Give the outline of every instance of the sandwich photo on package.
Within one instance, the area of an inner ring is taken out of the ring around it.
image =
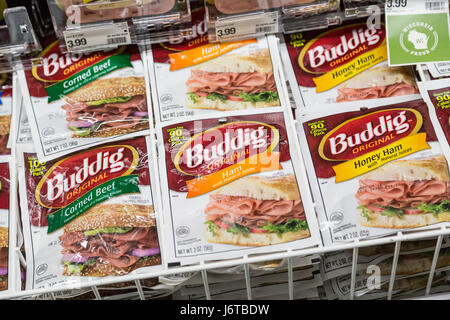
[[[440,80],[419,82],[419,88],[423,98],[426,102],[429,108],[430,115],[437,134],[439,138],[442,137],[441,141],[445,151],[448,152],[448,157],[450,157],[450,150],[449,146],[450,142],[450,79],[444,79]]]
[[[316,246],[320,241],[309,188],[295,138],[294,127],[281,111],[268,113],[249,114],[219,118],[209,118],[169,124],[161,128],[159,141],[164,142],[160,147],[160,161],[163,202],[165,209],[165,233],[167,237],[168,254],[174,262],[189,263],[202,260],[223,259],[240,257],[244,254],[278,251]]]
[[[396,102],[386,103],[377,102],[360,104],[354,103],[329,107],[340,112],[325,111],[304,115],[298,128],[313,191],[318,204],[318,214],[324,243],[333,243],[386,235],[414,228],[431,228],[436,224],[450,222],[450,179],[448,162],[443,153],[442,147],[438,140],[425,103],[422,99],[412,100],[395,98]]]
[[[281,66],[281,61],[277,49],[276,38],[270,36],[261,38],[232,42],[211,44],[207,43],[199,46],[190,45],[197,42],[188,40],[179,44],[154,44],[150,55],[150,70],[152,85],[153,100],[155,104],[155,121],[162,122],[175,119],[180,120],[192,116],[218,116],[225,111],[240,111],[248,109],[253,110],[281,106],[279,93],[281,84],[278,73]],[[199,42],[204,44],[204,39],[200,36]]]
[[[78,53],[61,53],[58,40],[50,43],[42,53],[43,63],[30,70],[19,72],[24,101],[31,127],[36,150],[40,161],[46,161],[109,141],[148,134],[150,101],[147,97],[147,87],[144,68],[137,46],[119,47],[113,50],[88,54]]]
[[[281,51],[288,79],[298,106],[320,106],[325,104],[373,99],[418,94],[415,76],[412,67],[408,66],[396,67],[388,67],[388,61],[385,29],[383,23],[379,29],[375,25],[368,27],[366,19],[359,22],[346,23],[341,26],[325,31],[321,30],[293,33],[284,35],[284,42],[281,46]]]
[[[132,139],[103,145],[47,162],[40,162],[35,153],[24,150],[19,154],[19,165],[22,220],[24,227],[27,261],[27,289],[42,288],[58,285],[91,281],[93,277],[119,276],[129,274],[138,269],[161,265],[161,256],[158,235],[158,216],[151,185],[155,183],[150,145],[144,136]]]

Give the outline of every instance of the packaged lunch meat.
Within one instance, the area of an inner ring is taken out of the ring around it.
[[[81,53],[61,53],[58,40],[50,43],[42,53],[43,63],[30,70],[18,72],[27,114],[30,122],[35,147],[40,161],[47,161],[90,147],[110,141],[148,134],[149,122],[149,108],[151,101],[147,96],[149,90],[140,54],[136,46],[120,47],[114,50],[87,54]]]
[[[176,119],[180,121],[184,118],[204,115],[220,117],[225,111],[240,111],[248,109],[254,110],[281,106],[279,71],[281,67],[281,62],[276,43],[277,39],[272,36],[233,42],[213,44],[207,43],[206,26],[204,20],[200,20],[198,26],[198,37],[194,39],[187,39],[179,44],[166,43],[153,45],[150,57],[150,72],[153,76],[152,80],[153,96],[156,122],[163,122]]]
[[[422,99],[414,100],[402,99],[397,97],[389,103],[377,101],[370,103],[354,103],[331,105],[329,111],[311,112],[301,117],[298,129],[317,206],[322,235],[325,243],[333,243],[387,235],[402,230],[421,228],[432,228],[434,224],[450,222],[450,180],[448,162],[443,153],[441,145],[438,140],[425,103]]]
[[[8,290],[14,290],[16,285],[16,278],[17,272],[14,268],[19,267],[15,258],[15,241],[13,242],[15,234],[10,235],[10,230],[13,230],[16,220],[12,216],[16,214],[15,212],[13,203],[16,199],[14,195],[16,191],[14,187],[15,179],[12,169],[12,164],[11,160],[3,158],[0,161],[0,292]]]
[[[285,42],[281,47],[282,56],[288,77],[297,105],[310,107],[333,103],[418,94],[415,76],[410,66],[394,67],[389,67],[387,59],[386,33],[383,25],[377,29],[375,25],[369,27],[364,19],[360,22],[345,23],[341,26],[324,31],[318,30],[287,34],[284,37]]]
[[[438,136],[441,140],[445,152],[447,152],[450,158],[450,150],[449,146],[450,142],[450,79],[443,79],[441,80],[427,81],[419,82],[420,91],[429,108],[430,115]]]
[[[249,112],[238,115],[225,115],[219,118],[198,118],[183,122],[170,122],[158,129],[162,189],[168,252],[171,260],[182,264],[205,260],[235,258],[246,254],[278,251],[313,246],[318,244],[317,226],[310,196],[308,184],[300,156],[292,122],[288,111],[283,112],[271,111]]]
[[[118,19],[124,19],[137,17],[163,15],[180,7],[186,6],[185,1],[175,0],[145,0],[139,1],[140,5],[136,1],[122,0],[116,1],[94,0],[48,0],[53,15],[58,17],[62,14],[66,16],[69,21],[76,24],[97,22]]]
[[[161,259],[158,228],[158,209],[157,192],[153,192],[157,177],[154,173],[154,153],[148,140],[144,136],[127,140],[106,144],[47,162],[40,162],[36,154],[24,148],[19,155],[19,164],[21,203],[22,220],[24,227],[27,261],[27,289],[44,288],[65,284],[84,283],[95,280],[91,277],[119,276],[139,272],[143,268],[161,265]]]

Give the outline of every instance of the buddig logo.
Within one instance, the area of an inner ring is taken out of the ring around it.
[[[367,52],[372,50],[385,43],[385,31],[383,28],[377,29],[375,25],[368,28],[366,24],[354,24],[329,31],[324,33],[307,43],[299,56],[298,61],[300,68],[309,73],[316,74],[326,73],[355,59]]]
[[[341,161],[350,160],[358,157],[363,154],[370,152],[388,145],[400,139],[416,133],[421,129],[423,121],[421,114],[417,110],[411,109],[389,109],[372,113],[346,121],[327,134],[322,140],[319,146],[319,153],[322,158],[329,161]]]
[[[46,48],[41,54],[42,60],[42,64],[35,66],[32,70],[32,74],[37,80],[45,82],[55,82],[62,81],[89,67],[114,54],[120,54],[125,50],[125,46],[118,49],[107,53],[103,52],[98,52],[90,54],[78,53],[61,53],[59,46],[59,42],[55,41]]]
[[[274,152],[279,142],[279,133],[276,128],[267,124],[260,122],[245,121],[243,122],[239,121],[215,127],[202,132],[193,136],[185,142],[175,155],[173,162],[178,171],[184,174],[193,176],[210,174],[221,170],[227,167],[240,162],[253,160],[252,156],[264,153],[269,153]]]
[[[432,25],[428,23],[424,22],[413,22],[403,28],[400,34],[400,45],[403,50],[411,55],[416,56],[425,56],[436,50],[439,42],[439,38],[438,33]]]
[[[108,146],[81,153],[64,159],[54,164],[46,173],[37,186],[35,193],[35,197],[39,204],[48,208],[62,208],[81,197],[93,189],[107,182],[119,177],[131,174],[135,169],[139,160],[139,156],[137,150],[130,146],[124,145]]]

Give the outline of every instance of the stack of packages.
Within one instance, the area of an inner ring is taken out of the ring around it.
[[[181,266],[295,250],[299,257],[291,259],[294,299],[348,299],[352,253],[340,252],[302,257],[302,249],[393,235],[399,231],[436,229],[450,223],[449,118],[450,84],[445,80],[418,83],[412,67],[388,68],[385,30],[360,21],[325,31],[313,31],[223,43],[208,43],[204,8],[192,8],[192,35],[148,47],[120,47],[104,52],[62,53],[56,39],[47,39],[42,54],[43,64],[27,71],[18,71],[8,112],[14,104],[9,145],[13,154],[5,150],[5,168],[0,170],[0,205],[6,218],[0,220],[1,226],[21,224],[20,232],[12,228],[9,247],[20,247],[23,239],[26,260],[25,289],[65,288],[53,298],[88,299],[97,296],[88,287],[95,283],[104,299],[162,298],[205,299],[202,274],[197,272],[154,278],[154,274],[173,264]],[[393,293],[408,295],[420,292],[426,285],[436,239],[403,243]],[[385,298],[394,250],[392,246],[360,248],[356,292],[357,298]],[[249,264],[253,299],[289,299],[287,259]],[[212,299],[247,299],[244,265],[212,269],[207,273]],[[433,292],[447,291],[448,240],[444,240],[433,283]],[[12,290],[20,287],[20,264],[13,257],[5,275]],[[381,286],[371,286],[370,267],[375,265],[380,271]],[[20,219],[17,204],[16,168],[20,202]],[[2,95],[2,105],[9,102],[7,89]],[[140,279],[141,295],[137,292],[135,279]]]
[[[413,69],[408,66],[388,67],[385,32],[384,27],[368,26],[365,21],[349,23],[326,32],[316,31],[284,35],[281,53],[297,107],[298,133],[317,209],[323,241],[326,246],[357,240],[378,237],[408,230],[425,230],[447,225],[450,220],[450,178],[448,165],[450,128],[447,98],[450,93],[448,80],[418,82]],[[424,294],[437,240],[433,239],[402,243],[393,290],[393,297],[403,297]],[[383,245],[359,249],[355,287],[355,298],[360,299],[387,298],[395,245]],[[322,258],[321,272],[324,283],[321,297],[325,299],[348,299],[350,295],[352,263],[352,251],[326,253]],[[439,254],[431,292],[448,291],[449,278],[446,271],[450,265],[446,239]]]

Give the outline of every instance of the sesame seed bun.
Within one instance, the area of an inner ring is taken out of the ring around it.
[[[67,233],[90,230],[107,227],[152,227],[156,226],[156,223],[154,215],[154,210],[152,205],[113,204],[100,204],[95,206],[79,217],[78,217],[64,227],[64,232]]]
[[[6,227],[0,227],[0,248],[8,247],[9,241],[9,237],[8,228]]]
[[[103,100],[118,97],[130,97],[138,95],[142,95],[146,93],[145,84],[145,77],[126,77],[124,78],[116,78],[98,79],[67,95],[64,99],[67,103],[87,102]]]
[[[119,126],[118,127],[102,126],[97,130],[94,131],[87,135],[81,136],[74,133],[72,134],[72,138],[81,138],[79,139],[88,138],[103,138],[121,135],[129,134],[129,133],[141,131],[149,129],[149,124],[148,119],[144,121],[139,123],[134,126],[130,127],[123,128]]]
[[[66,265],[64,265],[63,274],[65,276],[84,276],[95,277],[116,276],[125,275],[131,272],[136,269],[148,266],[152,266],[161,264],[161,258],[159,255],[148,259],[143,259],[139,260],[134,264],[130,266],[125,268],[114,266],[108,263],[103,263],[99,261],[94,265],[90,266],[85,266],[80,274],[71,274]]]

